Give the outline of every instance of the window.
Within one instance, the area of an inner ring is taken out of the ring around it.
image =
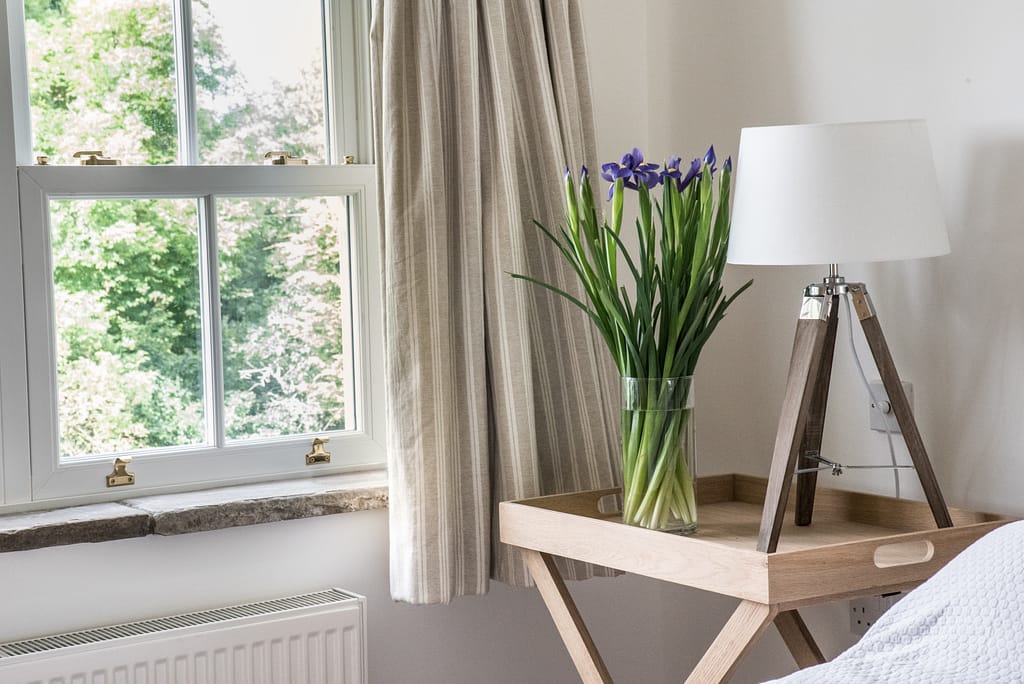
[[[14,108],[7,124],[16,142],[20,228],[2,236],[3,267],[17,264],[18,274],[0,274],[6,297],[0,313],[19,329],[0,332],[0,411],[3,445],[0,502],[8,508],[41,502],[115,499],[180,488],[314,474],[378,465],[383,462],[379,282],[375,171],[371,165],[339,163],[348,155],[368,160],[366,86],[367,8],[362,0],[296,0],[286,3],[245,0],[25,0],[23,18],[10,15]],[[109,490],[105,479],[117,457],[132,457],[135,485]],[[330,438],[331,465],[305,466],[313,437]],[[119,159],[120,165],[79,165],[75,154],[100,152],[93,161]],[[307,164],[266,164],[269,152],[305,159]],[[19,46],[26,64],[19,71]]]

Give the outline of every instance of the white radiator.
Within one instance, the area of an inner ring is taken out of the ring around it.
[[[310,594],[7,643],[0,644],[0,684],[362,684],[366,682],[365,598],[335,588]]]

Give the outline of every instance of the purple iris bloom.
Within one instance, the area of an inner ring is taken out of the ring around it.
[[[681,162],[681,158],[677,156],[671,156],[666,163],[664,168],[660,174],[661,182],[667,184],[672,180],[679,181],[683,175],[680,170]]]
[[[695,158],[691,163],[686,175],[677,183],[679,191],[681,192],[695,179],[700,179],[701,173],[702,163],[700,159]]]
[[[626,179],[631,178],[637,163],[632,153],[628,153],[621,158],[620,162],[610,162],[602,165],[602,178],[609,182],[613,182],[621,178]]]
[[[633,184],[626,183],[635,190],[638,186],[637,183],[642,182],[649,188],[655,187],[661,180],[658,171],[658,165],[651,163],[645,163],[642,152],[635,147],[631,153],[636,162],[633,175]]]
[[[621,163],[611,162],[602,165],[602,178],[610,183],[608,193],[608,200],[610,201],[614,193],[615,181],[619,179],[624,179],[628,180],[632,175],[633,172],[631,167],[627,165],[627,161],[631,161],[631,155],[628,154],[623,157]]]
[[[713,145],[710,146],[703,159],[703,163],[709,166],[712,174],[717,170],[715,167],[716,157]]]
[[[732,171],[732,163],[731,156],[726,158],[726,160],[724,164],[724,168],[727,172],[731,173]]]
[[[619,179],[624,179],[628,180],[632,175],[632,171],[628,168],[619,163],[612,162],[602,165],[602,178],[609,181],[608,200],[610,201],[614,193],[615,181]]]
[[[638,148],[634,148],[631,152],[624,155],[618,163],[610,162],[602,165],[602,178],[613,184],[609,189],[609,200],[614,192],[614,184],[616,180],[622,179],[625,187],[635,189],[639,187],[638,183],[643,183],[649,188],[656,186],[661,180],[657,170],[658,165],[644,162],[643,154]]]

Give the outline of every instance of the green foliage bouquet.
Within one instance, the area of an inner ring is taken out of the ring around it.
[[[696,528],[696,507],[692,469],[692,440],[682,439],[692,425],[690,383],[700,352],[734,299],[751,284],[750,280],[727,298],[721,284],[729,233],[730,158],[718,172],[713,146],[702,159],[694,159],[685,173],[679,157],[671,157],[663,167],[646,162],[638,149],[602,167],[602,177],[610,183],[611,221],[599,220],[587,168],[583,167],[577,188],[567,168],[564,183],[567,209],[566,224],[556,232],[534,222],[575,270],[585,293],[583,300],[560,288],[525,275],[513,275],[554,291],[589,315],[607,345],[623,379],[624,397],[622,431],[624,492],[623,521],[655,529],[671,527],[669,520],[679,521],[677,527],[689,531]],[[638,193],[637,254],[631,254],[620,236],[626,190]],[[620,283],[620,260],[626,266],[625,284]],[[652,200],[652,194],[661,186],[661,202]],[[718,173],[717,209],[714,188]]]

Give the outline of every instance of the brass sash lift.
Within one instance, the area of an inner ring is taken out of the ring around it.
[[[838,323],[839,297],[849,294],[856,312],[931,511],[938,527],[952,527],[952,521],[869,296],[863,283],[846,283],[832,264],[829,277],[806,288],[797,326],[783,406],[777,433],[756,550],[769,553],[776,551],[794,473],[800,463],[797,478],[796,525],[810,525],[812,518],[817,475],[818,456],[821,446]]]

